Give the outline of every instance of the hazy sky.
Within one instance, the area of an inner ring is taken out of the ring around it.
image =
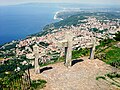
[[[120,4],[120,0],[0,0],[0,5],[7,5],[14,4],[27,3],[35,2],[46,3],[84,3],[97,4],[111,4],[115,5]]]

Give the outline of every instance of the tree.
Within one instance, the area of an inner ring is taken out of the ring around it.
[[[114,39],[117,41],[120,41],[120,31],[118,31],[115,35]]]

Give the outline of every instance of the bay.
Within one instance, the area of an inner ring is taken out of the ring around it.
[[[58,5],[54,4],[46,4],[42,3],[44,4],[26,4],[18,5],[4,6],[0,6],[0,44],[5,44],[3,43],[9,42],[13,40],[23,39],[24,38],[28,35],[36,33],[41,31],[44,26],[48,24],[57,21],[53,19],[55,14],[59,9]]]

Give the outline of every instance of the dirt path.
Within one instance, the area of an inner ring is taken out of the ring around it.
[[[99,60],[89,60],[88,57],[84,57],[79,60],[76,60],[73,62],[73,66],[69,68],[66,68],[63,63],[59,63],[46,66],[41,68],[42,69],[42,73],[40,74],[34,74],[34,70],[31,70],[31,78],[34,79],[45,79],[47,82],[46,87],[42,90],[120,90],[115,88],[117,87],[115,87],[111,85],[105,81],[103,80],[97,81],[96,78],[98,76],[103,75],[107,73],[111,72],[115,70],[116,69],[112,67]]]

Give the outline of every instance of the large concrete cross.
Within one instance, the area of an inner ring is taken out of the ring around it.
[[[70,67],[72,64],[72,49],[73,41],[73,37],[72,33],[68,32],[66,32],[65,37],[65,38],[62,42],[61,40],[62,46],[63,48],[64,46],[65,54],[65,66]],[[92,37],[92,41],[90,53],[90,60],[93,60],[94,58],[95,51],[96,43],[96,38],[94,37]]]
[[[90,60],[93,60],[94,58],[95,52],[96,42],[96,38],[94,37],[92,37],[92,47],[90,51]]]
[[[35,72],[36,74],[40,73],[39,58],[40,54],[39,53],[39,45],[38,47],[36,43],[33,47],[33,51],[35,59],[34,66],[35,64]]]
[[[33,52],[35,60],[34,64],[35,68],[35,72],[36,74],[40,73],[39,58],[40,60],[40,58],[43,59],[45,59],[41,57],[45,56],[45,52],[46,53],[44,48],[41,53],[39,49],[41,48],[36,44],[33,46]]]
[[[65,63],[64,61],[65,66],[70,67],[72,63],[72,49],[73,41],[72,43],[73,37],[73,36],[70,32],[66,32],[65,36],[65,40],[61,41],[62,45],[63,48],[64,46],[65,54]]]
[[[66,32],[65,37],[66,38],[62,41],[61,42],[63,48],[64,46],[65,54],[65,62],[64,63],[66,67],[70,67],[72,64],[72,49],[73,41],[73,37],[72,33],[68,32]],[[34,44],[33,49],[35,60],[35,71],[36,75],[38,73],[40,73],[39,59],[42,53],[40,55],[39,50],[39,46],[35,45]],[[92,46],[90,54],[90,59],[93,60],[94,58],[95,48],[96,44],[95,46],[96,43],[96,39],[94,38],[96,37],[92,38]]]

